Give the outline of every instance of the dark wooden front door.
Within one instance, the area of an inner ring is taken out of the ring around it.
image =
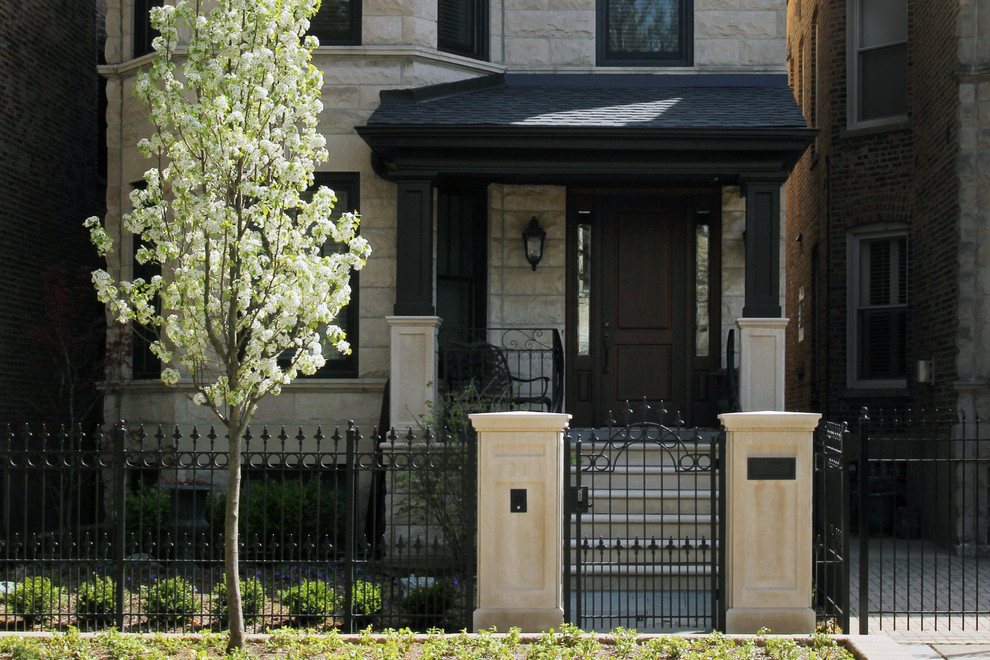
[[[569,233],[568,411],[574,416],[572,426],[605,425],[611,412],[619,413],[627,401],[665,402],[672,413],[680,411],[682,418],[691,423],[694,412],[701,413],[707,393],[706,373],[697,373],[699,366],[707,370],[711,361],[711,347],[698,348],[712,333],[717,344],[719,331],[711,332],[710,291],[713,278],[705,275],[711,267],[705,242],[702,258],[698,259],[698,222],[709,223],[709,209],[700,214],[696,196],[686,194],[628,193],[624,194],[571,195]]]

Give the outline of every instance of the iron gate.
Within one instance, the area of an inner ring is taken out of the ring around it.
[[[606,632],[620,626],[642,632],[705,631],[723,628],[722,581],[724,522],[721,494],[725,479],[720,467],[724,449],[724,431],[685,428],[681,422],[665,425],[668,414],[662,405],[654,411],[644,402],[636,412],[625,410],[621,427],[614,422],[604,429],[572,430],[565,438],[565,463],[568,467],[564,527],[564,603],[566,620],[585,630]]]
[[[849,632],[850,611],[849,604],[849,520],[848,457],[843,450],[847,447],[848,426],[844,423],[823,420],[816,430],[814,438],[814,480],[813,503],[814,545],[814,604],[818,623],[828,625],[833,622],[843,631]]]

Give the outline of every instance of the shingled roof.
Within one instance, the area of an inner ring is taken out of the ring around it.
[[[517,74],[410,90],[387,91],[382,94],[382,103],[368,121],[368,125],[619,127],[675,129],[803,128],[806,124],[783,75],[716,75],[706,74],[667,76],[635,75],[537,75]]]
[[[808,127],[782,74],[689,74],[667,75],[602,73],[598,74],[518,74],[496,75],[439,85],[381,92],[381,103],[365,124],[355,129],[373,151],[372,164],[381,176],[393,179],[430,179],[439,175],[469,176],[488,180],[565,182],[583,178],[655,181],[660,177],[731,181],[753,176],[783,179],[817,133]]]

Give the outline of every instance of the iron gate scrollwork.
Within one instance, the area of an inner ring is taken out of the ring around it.
[[[635,412],[629,408],[623,411],[621,425],[613,420],[605,429],[571,430],[565,437],[565,464],[567,471],[564,531],[564,618],[585,630],[606,631],[619,627],[646,632],[722,629],[723,609],[721,596],[724,517],[722,508],[724,436],[722,430],[687,428],[662,405],[654,409],[644,401]]]
[[[844,632],[848,632],[850,619],[849,578],[849,522],[848,457],[843,451],[848,448],[848,427],[845,423],[822,420],[816,430],[814,438],[814,489],[813,493],[814,555],[814,605],[818,622],[832,628],[836,625]]]

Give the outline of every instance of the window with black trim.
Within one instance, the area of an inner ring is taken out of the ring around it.
[[[321,45],[359,45],[361,41],[361,0],[322,0],[320,8],[311,21],[309,33],[317,37]],[[152,52],[152,41],[158,33],[150,27],[150,9],[162,5],[162,0],[134,0],[134,58]]]
[[[131,377],[135,380],[144,380],[157,379],[161,376],[162,364],[158,357],[152,352],[151,348],[154,338],[152,331],[132,321],[131,328],[131,364],[132,370]],[[137,252],[144,243],[138,234],[131,234],[132,251],[132,280],[140,278],[147,282],[156,276],[161,275],[161,266],[156,263],[139,263],[137,259]],[[143,180],[132,183],[132,189],[145,189],[147,185]]]
[[[151,27],[150,18],[150,10],[154,7],[161,6],[163,0],[134,0],[133,58],[137,58],[153,51],[152,41],[159,33]]]
[[[851,235],[849,243],[850,284],[849,288],[850,298],[850,385],[864,387],[906,387],[906,365],[908,285],[909,260],[907,232],[898,228]]]
[[[597,58],[599,66],[690,66],[693,62],[693,0],[597,0]]]
[[[907,119],[907,39],[908,27],[907,0],[848,0],[847,14],[848,18],[848,128],[861,128],[903,121]]]
[[[440,51],[462,55],[476,59],[488,60],[488,7],[487,0],[438,0],[437,11],[437,46]]]
[[[323,0],[317,13],[311,20],[309,33],[317,37],[321,45],[361,45],[361,0]]]
[[[358,376],[358,354],[359,342],[358,329],[359,289],[359,272],[352,272],[349,281],[351,292],[349,304],[342,309],[334,321],[345,333],[352,352],[348,355],[342,354],[333,346],[328,343],[324,345],[323,354],[326,361],[325,365],[309,377],[316,378],[349,378]],[[332,217],[336,218],[345,212],[359,210],[359,173],[316,173],[314,185],[308,193],[309,197],[317,186],[327,186],[334,191],[336,198]],[[344,249],[345,247],[328,240],[322,251],[327,254]]]

